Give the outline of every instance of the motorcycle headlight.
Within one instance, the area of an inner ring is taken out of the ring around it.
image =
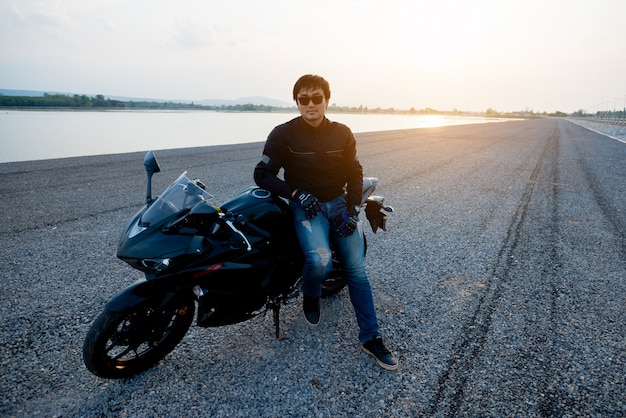
[[[148,269],[158,272],[161,272],[169,267],[172,260],[171,258],[166,258],[162,259],[144,259],[140,261],[141,265]]]

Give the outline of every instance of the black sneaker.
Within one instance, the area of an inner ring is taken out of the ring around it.
[[[313,298],[303,297],[303,310],[305,319],[309,325],[313,326],[317,326],[320,322],[321,315],[320,312],[320,298]]]
[[[394,370],[398,368],[398,363],[396,359],[386,347],[383,342],[383,340],[380,336],[376,336],[369,341],[362,345],[362,350],[374,357],[378,364],[383,368],[387,370]]]

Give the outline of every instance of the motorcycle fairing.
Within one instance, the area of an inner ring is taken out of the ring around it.
[[[159,307],[180,292],[181,287],[186,288],[191,292],[191,285],[197,283],[206,290],[215,309],[220,312],[220,324],[224,324],[224,318],[235,312],[241,312],[245,315],[240,319],[236,318],[231,324],[249,318],[247,314],[263,307],[265,303],[264,288],[268,285],[273,266],[268,264],[260,266],[256,265],[226,262],[213,271],[199,278],[193,275],[201,270],[190,270],[160,277],[155,280],[142,279],[123,289],[111,298],[104,307],[111,312],[124,313],[139,305],[160,300]]]
[[[106,303],[105,307],[109,312],[124,313],[139,305],[152,301],[160,299],[162,304],[176,295],[175,289],[169,290],[160,288],[153,283],[144,279],[142,279],[120,291]]]

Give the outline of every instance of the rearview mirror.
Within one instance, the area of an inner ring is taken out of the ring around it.
[[[144,159],[144,164],[147,174],[147,183],[146,200],[146,204],[150,204],[153,200],[151,194],[151,180],[154,173],[160,172],[160,166],[153,151],[148,151]]]
[[[144,159],[144,165],[148,173],[155,173],[160,172],[160,166],[153,151],[148,151]]]

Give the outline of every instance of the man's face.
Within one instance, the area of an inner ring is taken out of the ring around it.
[[[302,89],[297,96],[297,102],[298,108],[303,119],[309,124],[315,127],[319,126],[323,120],[325,115],[325,112],[328,106],[322,89],[308,90]]]

